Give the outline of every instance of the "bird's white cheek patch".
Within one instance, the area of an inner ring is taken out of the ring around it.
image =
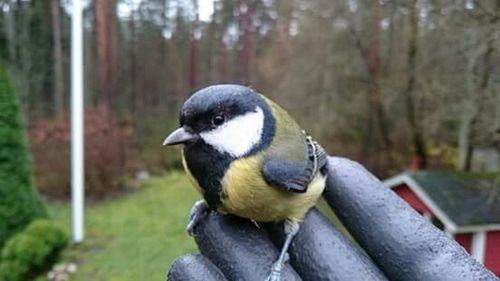
[[[200,135],[204,141],[222,153],[226,152],[235,157],[239,157],[244,155],[250,151],[254,146],[260,142],[264,124],[264,113],[260,107],[256,107],[255,111],[249,112],[228,121],[222,125],[210,131],[200,133]]]

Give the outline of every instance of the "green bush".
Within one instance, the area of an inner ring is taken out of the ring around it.
[[[33,187],[32,182],[32,173],[31,160],[26,139],[24,127],[17,98],[12,88],[7,74],[4,68],[0,65],[0,250],[5,242],[9,237],[23,228],[33,219],[46,216],[46,212]]]
[[[35,220],[23,231],[14,235],[8,240],[3,249],[0,256],[0,280],[10,281],[19,280],[28,280],[38,273],[46,269],[56,261],[61,251],[68,244],[68,238],[66,234],[47,220]]]

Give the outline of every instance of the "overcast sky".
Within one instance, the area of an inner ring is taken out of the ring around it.
[[[118,4],[117,12],[120,17],[126,17],[130,16],[131,11],[138,8],[139,5],[142,0],[128,0]],[[213,12],[213,4],[214,0],[198,0],[199,10],[199,14],[200,20],[205,21],[209,21]],[[71,0],[63,0],[63,5],[67,12],[71,14]],[[90,4],[91,0],[82,0],[84,7],[86,7]],[[183,0],[186,1],[191,1],[189,0]]]

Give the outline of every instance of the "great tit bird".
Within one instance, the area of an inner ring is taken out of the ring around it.
[[[272,281],[281,280],[281,272],[285,262],[289,246],[308,210],[313,207],[324,190],[326,178],[327,155],[318,143],[308,136],[286,111],[269,99],[247,87],[238,85],[214,85],[202,89],[193,94],[184,104],[180,112],[180,126],[165,139],[164,145],[172,145],[183,144],[182,155],[183,166],[193,184],[205,199],[195,203],[190,215],[187,230],[192,235],[193,229],[208,209],[232,214],[259,222],[284,222],[286,238],[278,260],[273,265],[268,280]]]

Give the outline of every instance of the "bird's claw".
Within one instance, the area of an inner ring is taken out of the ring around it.
[[[282,281],[281,275],[281,271],[278,271],[272,270],[270,274],[265,281]]]
[[[200,200],[196,202],[195,203],[191,209],[186,230],[189,235],[192,236],[194,235],[194,229],[207,212],[208,210],[208,206],[205,201],[201,200]]]
[[[282,277],[281,277],[283,266],[283,265],[280,261],[276,261],[278,262],[274,263],[271,269],[271,271],[269,275],[266,279],[265,281],[282,281]]]

